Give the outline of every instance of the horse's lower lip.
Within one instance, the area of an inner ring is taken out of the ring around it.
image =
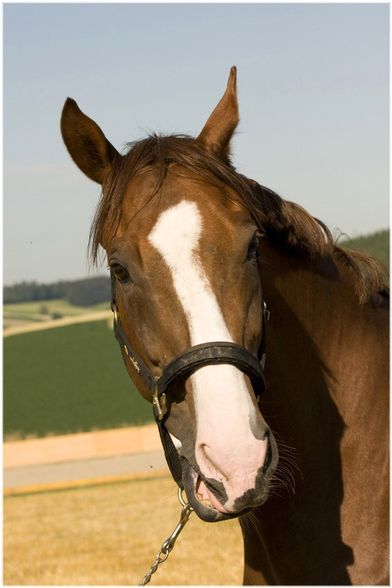
[[[189,462],[184,465],[183,472],[183,480],[186,493],[189,502],[193,509],[200,519],[206,522],[216,522],[235,518],[245,513],[247,511],[243,511],[236,513],[227,513],[219,511],[213,506],[206,505],[197,498],[197,481],[199,477],[197,473],[193,468]]]
[[[224,514],[230,514],[210,490],[200,475],[198,475],[195,484],[196,497],[201,503],[210,508]],[[203,495],[198,492],[204,492],[204,496]],[[208,497],[205,497],[206,493]]]

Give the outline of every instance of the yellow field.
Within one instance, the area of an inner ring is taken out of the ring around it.
[[[8,304],[3,305],[3,326],[5,334],[9,334],[13,328],[22,327],[26,327],[40,326],[42,327],[49,326],[55,317],[56,322],[67,319],[72,323],[71,319],[90,315],[94,313],[104,313],[106,310],[107,316],[111,316],[109,303],[101,303],[85,307],[81,307],[73,305],[64,299],[47,300]],[[60,327],[61,321],[58,325]]]
[[[176,495],[176,485],[170,477],[76,489],[4,498],[4,585],[134,585],[139,583],[152,563],[164,539],[171,533],[178,521],[180,508]],[[189,522],[180,536],[168,560],[160,566],[149,585],[237,585],[242,583],[242,570],[243,552],[241,532],[237,520],[214,524],[203,523],[193,513]]]

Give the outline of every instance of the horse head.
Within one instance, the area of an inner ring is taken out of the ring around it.
[[[263,296],[258,259],[260,228],[242,201],[241,193],[251,190],[251,184],[231,167],[229,153],[230,141],[239,119],[236,92],[236,70],[232,67],[225,93],[197,138],[182,136],[161,137],[155,135],[133,144],[128,153],[122,155],[112,146],[96,123],[84,114],[71,98],[65,102],[61,123],[63,138],[73,160],[88,177],[102,186],[102,195],[92,230],[93,257],[100,245],[105,249],[112,277],[117,319],[121,325],[122,340],[134,351],[143,367],[125,357],[127,369],[137,388],[147,401],[154,401],[148,377],[157,382],[173,360],[188,350],[203,348],[213,342],[221,342],[251,361],[257,361],[265,327],[263,320]],[[253,382],[249,371],[226,354],[218,363],[214,357],[195,366],[194,361],[188,373],[177,373],[163,393],[166,401],[165,414],[161,418],[165,427],[181,444],[182,476],[188,499],[202,520],[213,521],[236,516],[265,502],[278,459],[276,442],[259,409],[257,384]]]

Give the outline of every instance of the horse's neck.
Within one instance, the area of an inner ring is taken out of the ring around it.
[[[361,494],[366,485],[377,486],[387,458],[387,391],[388,385],[387,376],[388,348],[387,321],[383,310],[358,303],[349,275],[331,259],[317,264],[276,249],[266,240],[261,247],[261,268],[264,296],[270,311],[270,319],[267,325],[267,357],[266,364],[267,392],[262,398],[261,410],[278,442],[280,456],[275,482],[278,492],[272,492],[266,503],[241,521],[245,545],[245,583],[316,584],[350,584],[347,566],[355,560],[352,549],[360,550],[364,540],[350,523],[361,519],[361,527],[374,529],[374,520],[384,521],[384,512],[372,495],[372,508],[364,509]],[[378,448],[369,455],[369,444],[359,441],[372,439]],[[369,541],[376,543],[382,534],[377,528]],[[356,583],[370,583],[367,576],[358,574]],[[366,523],[362,523],[364,512],[370,513]],[[295,484],[295,494],[288,491]]]
[[[325,400],[325,391],[341,413],[349,418],[350,412],[354,407],[352,401],[352,388],[356,377],[356,396],[358,400],[368,391],[369,386],[376,385],[366,366],[388,360],[385,351],[388,344],[387,324],[383,310],[359,304],[354,287],[354,278],[344,266],[339,267],[333,259],[325,259],[317,262],[287,253],[274,247],[266,241],[263,245],[261,266],[263,290],[271,315],[267,330],[267,373],[271,378],[271,386],[285,388],[287,392],[295,388],[296,399],[305,401],[318,403]],[[358,372],[366,372],[365,377],[358,377]]]

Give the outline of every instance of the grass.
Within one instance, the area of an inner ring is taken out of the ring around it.
[[[179,519],[180,507],[176,497],[176,487],[171,477],[48,493],[6,498],[4,502],[4,585],[137,585],[153,562],[164,539],[169,536]],[[204,523],[193,514],[180,536],[168,560],[161,564],[150,585],[238,585],[242,583],[243,545],[237,520],[214,524]]]
[[[123,364],[117,343],[107,321],[97,321],[6,337],[3,344],[4,390],[4,432],[6,438],[44,437],[50,434],[61,434],[145,423],[152,420],[151,406],[142,398],[133,386]]]

